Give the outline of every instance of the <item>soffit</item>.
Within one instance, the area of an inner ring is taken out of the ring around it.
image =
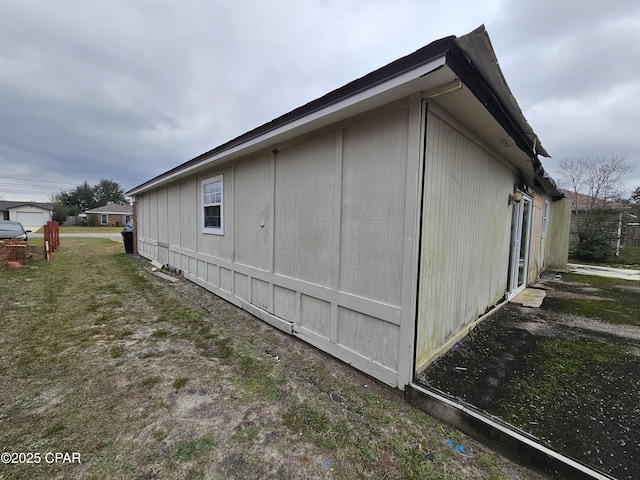
[[[515,142],[466,86],[435,98],[434,101],[442,107],[453,117],[489,146],[506,161],[517,169],[527,184],[534,185],[534,170],[531,158],[517,146]]]

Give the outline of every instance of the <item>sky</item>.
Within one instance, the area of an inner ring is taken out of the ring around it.
[[[449,34],[462,36],[484,23],[505,77],[525,116],[552,158],[541,158],[544,168],[554,176],[561,158],[619,155],[636,169],[624,179],[625,195],[640,185],[640,3],[636,0],[398,0],[180,0],[111,0],[102,3],[83,0],[0,0],[0,200],[47,202],[59,190],[70,190],[86,180],[93,185],[103,178],[114,180],[127,190],[318,97]]]

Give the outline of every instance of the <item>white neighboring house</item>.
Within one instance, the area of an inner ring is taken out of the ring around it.
[[[54,205],[50,203],[24,202],[16,201],[0,201],[0,220],[8,220],[20,222],[26,230],[30,230],[34,232],[41,228],[46,222],[52,220]]]

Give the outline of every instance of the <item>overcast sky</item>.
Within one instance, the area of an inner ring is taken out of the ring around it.
[[[232,0],[110,0],[106,2],[59,0],[0,0],[0,199],[48,201],[52,192],[73,188],[85,180],[93,185],[103,178],[113,179],[127,190],[245,132],[445,36],[465,34],[485,23],[505,77],[523,112],[552,158],[541,160],[552,176],[562,157],[620,154],[637,168],[626,179],[627,194],[640,184],[640,3],[636,0],[497,0],[446,1],[416,0]]]

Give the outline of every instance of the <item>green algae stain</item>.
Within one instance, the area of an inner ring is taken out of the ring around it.
[[[640,326],[640,317],[638,311],[624,304],[607,299],[598,300],[591,299],[569,298],[546,298],[541,309],[556,313],[564,313],[594,319],[613,324],[623,324]]]
[[[556,338],[538,342],[536,348],[524,358],[525,367],[517,382],[513,386],[511,401],[502,403],[496,413],[510,423],[531,433],[549,445],[577,458],[581,457],[601,440],[602,432],[605,428],[610,439],[623,439],[639,426],[637,419],[633,420],[627,414],[638,410],[637,398],[640,394],[640,384],[637,380],[640,372],[640,361],[622,345],[615,345],[592,341],[576,341]]]
[[[561,279],[564,281],[553,286],[559,290],[576,294],[576,297],[547,297],[543,303],[542,309],[553,313],[569,314],[594,319],[613,324],[622,324],[640,326],[640,284],[634,281],[611,278],[570,274],[564,274]],[[587,288],[596,298],[583,298]]]

